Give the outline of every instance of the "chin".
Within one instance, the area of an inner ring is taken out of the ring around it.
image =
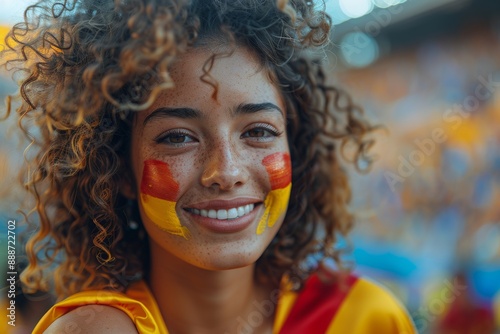
[[[215,271],[236,269],[255,265],[255,263],[263,253],[265,249],[264,245],[257,247],[245,247],[241,245],[237,246],[226,245],[212,249],[205,249],[200,256],[196,256],[193,258],[186,258],[187,262],[195,266],[208,270]]]
[[[229,270],[235,269],[242,268],[254,265],[258,258],[258,256],[254,257],[248,257],[236,256],[234,257],[229,257],[225,259],[210,259],[209,267],[204,269],[216,271]]]
[[[235,234],[218,234],[208,233],[193,228],[189,228],[192,232],[190,238],[186,239],[179,236],[172,235],[157,229],[154,225],[146,225],[150,239],[155,245],[155,252],[162,261],[168,261],[182,266],[182,263],[205,270],[214,271],[218,271],[229,270],[253,266],[262,255],[272,240],[279,228],[280,224],[276,224],[274,227],[269,229],[260,235],[257,235],[254,228],[248,229]]]

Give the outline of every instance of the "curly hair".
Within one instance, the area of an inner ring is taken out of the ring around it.
[[[299,286],[317,267],[303,265],[313,255],[321,259],[332,258],[340,264],[340,251],[333,247],[339,235],[347,235],[354,220],[347,207],[351,194],[345,169],[341,164],[343,146],[355,147],[354,166],[359,169],[359,160],[370,160],[366,154],[372,143],[365,135],[373,128],[364,119],[362,112],[344,92],[328,83],[327,75],[319,62],[312,57],[310,50],[319,49],[328,44],[331,19],[311,0],[190,0],[43,0],[25,10],[24,22],[15,25],[5,40],[7,47],[1,54],[5,66],[13,71],[20,87],[21,104],[17,109],[20,128],[31,141],[36,154],[29,154],[24,178],[26,187],[35,198],[38,227],[26,245],[30,263],[21,276],[27,290],[47,289],[45,268],[55,265],[54,280],[57,295],[61,298],[80,290],[102,288],[126,289],[129,283],[148,274],[148,257],[147,234],[137,216],[137,203],[126,199],[119,191],[119,183],[129,171],[131,125],[135,112],[148,108],[160,92],[173,86],[168,71],[173,62],[191,47],[223,39],[227,43],[248,48],[257,55],[263,67],[270,69],[275,83],[281,90],[287,109],[287,131],[292,163],[292,190],[288,209],[283,225],[256,265],[256,278],[278,283],[285,273],[299,278]],[[209,78],[213,58],[206,62],[202,79],[217,87]],[[137,228],[131,228],[126,220],[131,215],[140,222]],[[13,101],[8,99],[7,118],[13,107]]]

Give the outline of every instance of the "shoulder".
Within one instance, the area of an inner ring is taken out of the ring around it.
[[[50,308],[38,322],[33,331],[34,334],[51,333],[138,333],[137,328],[147,327],[148,328],[157,328],[157,323],[149,311],[148,307],[144,303],[143,284],[138,283],[132,285],[128,288],[126,293],[104,289],[100,290],[89,290],[76,293],[57,303]]]
[[[68,333],[95,334],[99,333],[134,334],[139,333],[132,321],[126,313],[118,309],[111,306],[97,305],[86,305],[77,308],[56,319],[44,332],[45,334],[60,333]]]

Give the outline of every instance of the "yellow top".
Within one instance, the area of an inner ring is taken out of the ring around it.
[[[332,317],[327,319],[327,325],[325,333],[330,334],[346,333],[353,334],[416,334],[417,332],[411,320],[406,311],[392,295],[383,288],[373,282],[363,279],[356,279],[345,295],[339,299],[335,296],[340,302]],[[112,306],[121,310],[129,316],[134,323],[139,333],[158,334],[169,334],[157,304],[145,281],[138,281],[128,288],[126,294],[108,291],[86,291],[75,294],[56,304],[44,315],[35,328],[33,334],[43,333],[52,323],[57,318],[81,306],[94,304]],[[298,293],[286,291],[279,296],[273,333],[278,334],[286,321],[302,292]],[[307,319],[304,318],[304,322],[312,322],[314,328],[316,320],[312,318],[323,311],[319,305],[312,300],[313,308],[319,309],[316,315],[309,305]],[[289,329],[286,329],[286,334],[291,334]],[[293,320],[297,321],[298,316]],[[96,306],[96,311],[100,310]]]

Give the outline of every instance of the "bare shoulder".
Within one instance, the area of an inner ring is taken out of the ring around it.
[[[97,305],[85,305],[77,308],[55,320],[47,329],[44,334],[67,333],[94,334],[101,333],[118,334],[137,334],[138,332],[134,324],[125,312],[111,306]]]

